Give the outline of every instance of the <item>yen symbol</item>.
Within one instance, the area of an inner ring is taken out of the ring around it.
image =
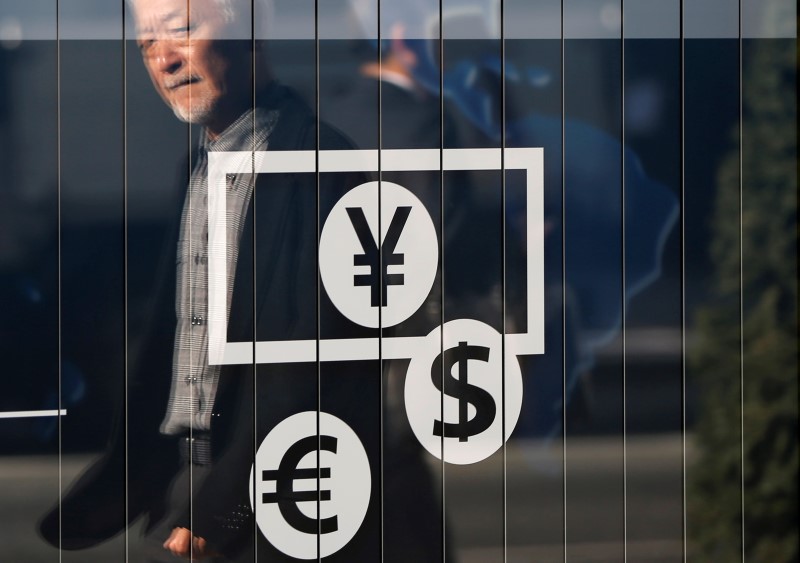
[[[319,490],[319,496],[315,490],[301,491],[294,491],[294,480],[305,479],[330,478],[331,472],[330,467],[311,468],[299,469],[298,464],[307,454],[316,450],[318,445],[320,450],[336,453],[337,439],[330,436],[319,436],[319,444],[316,436],[309,436],[298,441],[287,450],[277,470],[262,470],[262,481],[276,481],[276,493],[262,493],[262,503],[277,503],[280,511],[287,523],[299,531],[310,534],[317,532],[318,521],[302,513],[296,503],[319,500],[328,502],[331,498],[330,490]],[[337,516],[319,519],[319,529],[322,534],[338,531],[338,521]]]
[[[401,273],[388,274],[387,270],[389,265],[404,265],[404,254],[395,252],[396,247],[411,210],[411,206],[401,206],[396,208],[383,243],[385,254],[382,267],[382,276],[379,277],[380,264],[379,247],[372,235],[363,209],[359,207],[348,207],[346,210],[364,252],[354,255],[354,266],[369,266],[370,274],[354,274],[354,286],[368,286],[371,290],[371,307],[387,306],[387,286],[392,285],[403,285],[405,276]]]
[[[349,320],[359,325],[373,328],[393,326],[408,319],[425,303],[435,280],[439,263],[439,246],[437,232],[428,209],[415,194],[403,186],[384,180],[380,182],[368,182],[352,188],[336,202],[326,217],[321,231],[318,253],[320,277],[326,294],[337,310]]]

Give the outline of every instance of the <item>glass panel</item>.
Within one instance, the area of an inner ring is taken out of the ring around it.
[[[369,1],[359,7],[366,12],[357,17],[352,3],[340,0],[320,3],[318,59],[319,133],[319,162],[320,382],[320,438],[338,449],[321,458],[320,475],[323,483],[329,483],[330,499],[322,498],[321,515],[320,556],[331,562],[380,560],[382,550],[381,443],[382,390],[379,336],[383,303],[392,296],[386,292],[379,249],[382,240],[375,234],[383,232],[379,215],[380,189],[377,179],[379,118],[377,83],[360,76],[360,66],[366,56],[375,61],[374,45],[377,38],[377,19]],[[353,161],[353,148],[368,150],[369,167]],[[349,491],[340,484],[344,474],[354,482]]]
[[[684,2],[682,23],[684,28],[684,36],[691,39],[706,38],[739,38],[739,0],[700,0],[695,2]]]
[[[58,153],[56,5],[54,1],[10,1],[0,5],[0,178],[0,346],[7,368],[0,384],[0,495],[3,557],[10,560],[58,562],[58,524],[59,470],[58,453],[60,420],[57,414],[59,408],[58,273]],[[47,544],[42,538],[37,524],[48,513],[45,529]]]
[[[388,232],[382,250],[382,263],[394,284],[387,287],[387,307],[382,317],[382,346],[384,361],[383,459],[384,561],[443,561],[444,531],[442,498],[441,444],[438,437],[431,436],[435,451],[426,451],[415,433],[419,406],[429,399],[436,417],[440,415],[440,393],[431,380],[431,364],[421,357],[422,349],[418,344],[397,355],[397,346],[405,337],[423,343],[437,356],[440,350],[439,337],[429,337],[441,323],[441,184],[440,161],[441,133],[441,99],[439,95],[439,26],[426,26],[426,22],[438,19],[439,3],[428,1],[409,3],[384,0],[380,3],[381,17],[380,67],[367,63],[362,66],[362,82],[380,86],[381,162],[381,205],[385,210],[381,226]],[[408,392],[418,370],[428,385],[425,397]],[[387,238],[390,231],[401,232],[398,238]],[[422,429],[429,434],[430,425]],[[407,170],[397,170],[407,164]]]
[[[140,504],[129,505],[130,517],[140,511],[151,514],[155,524],[166,518],[159,510],[179,461],[177,439],[167,437],[159,431],[166,415],[172,376],[175,333],[176,250],[179,222],[189,176],[190,132],[188,124],[178,120],[154,89],[139,49],[133,14],[126,12],[125,68],[126,118],[126,189],[127,293],[127,394],[126,400],[128,453],[128,472],[127,491],[130,499],[142,500]],[[170,525],[162,522],[159,532],[144,534],[141,523],[129,532],[129,559],[144,560],[151,552],[160,555]]]
[[[446,1],[442,5],[442,68],[445,97],[442,203],[443,327],[440,333],[441,349],[433,366],[442,378],[434,383],[441,392],[441,419],[433,420],[432,433],[441,438],[444,463],[444,494],[446,526],[445,555],[455,561],[502,561],[504,557],[504,430],[506,421],[503,398],[504,369],[503,354],[503,190],[500,128],[502,92],[498,68],[501,58],[499,5],[480,1],[465,4]],[[453,149],[472,149],[472,153],[457,153]],[[477,163],[488,162],[486,169]]]
[[[316,343],[319,333],[318,279],[317,275],[318,197],[315,152],[318,145],[316,108],[317,69],[315,36],[314,1],[297,2],[290,12],[278,3],[273,14],[260,5],[255,5],[254,20],[262,60],[256,70],[256,108],[274,113],[276,122],[268,138],[264,160],[256,186],[255,201],[254,239],[251,247],[244,245],[240,252],[253,252],[255,262],[256,344],[257,377],[256,382],[256,483],[257,561],[283,561],[319,558],[322,538],[338,529],[336,508],[343,497],[336,485],[341,475],[338,434],[325,431],[319,410],[320,368]],[[278,151],[305,151],[304,165],[280,175],[275,167],[285,160]],[[281,353],[291,349],[304,342],[300,356],[281,359]],[[291,26],[292,36],[284,31]]]
[[[689,559],[699,561],[712,557],[721,561],[741,561],[741,422],[739,270],[739,167],[740,149],[736,133],[739,123],[739,46],[737,37],[738,5],[728,2],[702,12],[688,6],[683,18],[686,34],[684,76],[684,257],[686,348],[686,390],[687,460],[686,477],[687,511],[686,520]],[[728,235],[725,266],[718,254],[722,224],[736,233]],[[709,33],[698,37],[697,30],[704,22],[708,24]],[[717,29],[714,22],[734,21],[725,29]],[[730,202],[724,211],[718,208],[722,201]]]
[[[255,17],[268,17],[262,6],[243,3],[194,2],[189,4],[188,46],[183,50],[190,73],[187,101],[178,90],[173,97],[167,96],[177,116],[190,123],[190,138],[198,137],[190,159],[188,188],[179,230],[176,305],[178,316],[171,401],[164,428],[179,426],[179,433],[189,440],[189,458],[174,482],[189,484],[190,520],[177,523],[201,541],[192,546],[192,555],[199,559],[218,553],[231,560],[267,559],[270,545],[256,530],[264,525],[265,505],[276,506],[264,486],[272,484],[269,473],[279,470],[262,454],[278,453],[263,446],[273,417],[282,413],[267,403],[271,380],[259,383],[255,342],[271,337],[276,329],[288,331],[285,308],[275,308],[271,316],[263,312],[276,302],[269,283],[278,277],[290,284],[287,272],[269,272],[278,244],[274,229],[283,224],[274,217],[286,192],[278,183],[266,193],[261,187],[272,179],[259,168],[266,147],[279,147],[283,115],[280,107],[282,92],[272,81],[265,42],[254,41]],[[285,482],[282,473],[275,480],[278,497]],[[191,401],[191,420],[179,401]]]
[[[544,353],[507,357],[506,362],[519,362],[523,378],[522,406],[519,421],[507,446],[506,474],[507,484],[507,527],[508,561],[557,560],[563,558],[563,383],[562,182],[561,76],[560,1],[541,3],[507,2],[505,6],[505,146],[511,148],[543,148],[543,192],[528,185],[536,178],[534,170],[508,170],[511,163],[506,159],[505,293],[506,333],[513,335],[531,335],[544,322]],[[544,306],[541,319],[530,313],[536,303],[535,276],[542,266],[537,260],[535,241],[544,236]],[[543,221],[531,213],[537,200],[545,207]],[[521,27],[520,22],[548,20],[547,26]],[[510,402],[507,383],[506,404]]]
[[[275,136],[280,118],[271,102],[271,77],[265,44],[254,40],[255,16],[268,17],[261,3],[237,2],[227,4],[193,1],[188,8],[197,12],[197,36],[187,62],[205,76],[190,93],[198,115],[190,121],[190,130],[197,130],[199,148],[194,151],[182,224],[192,241],[190,259],[202,265],[207,257],[207,268],[189,268],[189,296],[195,291],[191,312],[196,328],[187,327],[206,349],[195,359],[205,372],[195,372],[190,392],[202,416],[191,426],[192,455],[199,458],[191,464],[191,532],[207,541],[206,546],[196,546],[191,554],[198,559],[216,552],[231,560],[266,560],[267,544],[257,532],[258,523],[263,522],[263,485],[270,467],[255,462],[265,434],[264,414],[278,414],[263,402],[270,383],[259,383],[254,342],[258,340],[268,300],[260,289],[272,276],[264,273],[262,257],[275,247],[260,242],[270,236],[274,218],[261,215],[272,208],[261,187],[268,177],[257,175],[256,155],[279,142]],[[176,298],[179,312],[177,335],[181,334],[181,304],[187,288],[178,287]],[[285,318],[277,312],[266,322],[285,323]],[[186,209],[191,208],[199,217],[187,222]],[[203,296],[203,275],[208,277],[208,296]],[[210,461],[202,460],[206,448],[211,450]],[[236,359],[228,363],[224,358],[230,354]],[[202,32],[206,16],[208,33]],[[240,347],[242,354],[230,353]],[[179,267],[178,276],[187,272]]]
[[[627,555],[633,560],[681,561],[683,556],[683,485],[681,301],[681,280],[679,199],[681,190],[681,111],[680,6],[678,2],[661,2],[658,11],[648,9],[648,2],[625,3],[624,131],[625,139],[625,327],[626,505]]]
[[[4,329],[0,345],[13,373],[0,386],[0,501],[4,509],[3,557],[16,561],[173,561],[177,555],[228,561],[680,561],[797,560],[797,260],[796,3],[785,0],[566,0],[237,0],[11,1],[0,6],[0,297]]]
[[[798,449],[797,431],[798,421],[797,212],[797,76],[796,3],[783,1],[757,2],[747,0],[742,3],[742,113],[741,229],[743,370],[742,378],[743,456],[743,539],[745,561],[763,560],[790,561],[799,557],[797,503]],[[716,238],[722,243],[718,257],[721,271],[733,259],[731,241],[734,232],[730,221],[717,225]],[[717,214],[727,216],[735,214],[736,202],[730,198],[717,200]],[[720,190],[726,189],[733,179],[723,171],[720,182]],[[723,170],[734,166],[730,156]],[[721,333],[728,334],[731,327],[719,327]]]
[[[583,0],[564,4],[564,119],[565,167],[564,190],[566,315],[565,480],[565,513],[566,559],[616,561],[624,557],[624,502],[623,431],[624,385],[621,320],[623,313],[622,153],[620,3]]]
[[[198,359],[201,344],[183,331],[176,340],[176,328],[185,331],[187,325],[202,329],[186,316],[193,302],[186,289],[198,274],[200,259],[194,261],[186,241],[196,242],[181,221],[182,208],[193,197],[187,187],[198,154],[192,151],[200,129],[186,124],[192,117],[190,91],[199,94],[210,75],[199,63],[189,79],[188,65],[194,62],[194,45],[207,30],[208,12],[199,11],[188,18],[188,3],[177,0],[158,5],[144,0],[129,4],[125,22],[126,86],[127,274],[128,346],[126,412],[126,426],[128,517],[132,523],[141,512],[147,516],[147,526],[137,522],[129,531],[129,556],[130,560],[159,561],[175,558],[163,545],[177,526],[192,528],[191,513],[192,431],[191,414],[198,412],[191,377],[202,377]],[[198,356],[187,353],[190,343],[197,346]],[[184,298],[176,303],[177,292],[183,292]]]
[[[73,483],[74,474],[62,478],[66,490],[62,506],[62,540],[64,548],[93,547],[85,552],[62,552],[63,561],[96,561],[124,558],[124,535],[116,535],[125,529],[125,466],[119,441],[125,380],[124,221],[124,107],[123,103],[124,55],[122,41],[122,5],[113,10],[97,11],[96,6],[73,2],[59,3],[59,28],[61,64],[60,97],[61,273],[62,404],[72,393],[68,383],[73,369],[82,383],[85,400],[75,407],[62,425],[62,457],[85,474]],[[105,450],[111,439],[118,449]],[[114,540],[98,545],[114,535]]]
[[[781,38],[788,39],[797,39],[797,4],[789,0],[771,0],[764,2],[749,0],[743,0],[740,4],[741,8],[742,30],[742,38],[748,38],[777,39]]]

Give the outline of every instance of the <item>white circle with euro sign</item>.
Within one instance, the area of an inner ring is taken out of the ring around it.
[[[393,326],[407,319],[419,309],[427,297],[435,279],[438,265],[438,238],[431,218],[423,203],[409,190],[395,183],[374,181],[359,185],[348,192],[336,203],[326,220],[321,233],[319,247],[319,265],[322,282],[328,295],[335,306],[346,318],[360,325],[373,328]],[[377,243],[379,188],[381,209],[381,244]]]
[[[433,455],[449,463],[462,465],[475,463],[487,458],[500,448],[512,433],[521,412],[523,388],[521,371],[517,357],[509,351],[503,363],[502,335],[490,326],[472,319],[457,319],[436,328],[424,338],[424,343],[412,356],[406,376],[404,396],[406,411],[411,428],[425,449]],[[503,408],[505,421],[505,437],[503,437]],[[505,403],[502,397],[505,385]]]
[[[328,556],[338,551],[350,541],[361,527],[369,505],[371,490],[371,473],[365,449],[355,432],[339,418],[324,412],[319,412],[319,434],[317,430],[317,411],[307,411],[290,416],[274,427],[263,440],[256,454],[255,463],[250,475],[250,500],[258,527],[267,540],[278,550],[297,559],[310,560]],[[319,554],[316,546],[319,536]]]

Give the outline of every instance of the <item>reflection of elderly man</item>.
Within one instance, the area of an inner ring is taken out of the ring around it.
[[[137,26],[137,42],[149,74],[158,93],[182,121],[203,125],[209,138],[215,139],[252,106],[253,91],[251,79],[255,80],[256,92],[270,80],[266,67],[254,66],[250,52],[243,50],[244,43],[250,36],[250,18],[241,18],[246,6],[248,17],[250,2],[235,0],[129,0],[132,4]],[[233,3],[241,4],[243,8],[237,10]]]
[[[164,241],[169,256],[160,263],[178,265],[164,268],[163,288],[154,299],[155,320],[140,354],[130,356],[126,426],[121,425],[107,454],[84,474],[63,499],[61,516],[55,510],[42,522],[42,533],[52,543],[71,550],[89,547],[111,537],[142,513],[149,515],[144,547],[149,561],[171,561],[177,556],[226,561],[252,561],[255,527],[249,500],[249,477],[255,439],[289,413],[317,408],[316,365],[259,369],[259,391],[254,390],[254,366],[208,366],[207,306],[208,302],[208,257],[207,152],[214,151],[314,150],[318,139],[329,148],[350,148],[337,134],[323,126],[318,133],[315,117],[289,90],[274,84],[251,37],[249,0],[129,0],[137,26],[137,42],[155,89],[180,120],[203,126],[193,160],[176,239]],[[254,204],[255,177],[244,173],[229,180],[227,204],[228,339],[252,342],[254,332],[275,339],[316,338],[316,292],[316,180],[314,175],[272,177],[257,210]],[[119,500],[119,485],[124,473],[127,479],[127,506]],[[321,180],[320,190],[336,195],[332,180]],[[352,186],[364,180],[354,176],[338,183]],[[298,385],[274,385],[279,377]],[[258,404],[258,428],[254,423]]]
[[[206,154],[208,150],[263,148],[277,117],[276,112],[254,108],[252,82],[256,92],[262,92],[269,78],[266,71],[253,74],[253,60],[241,41],[236,41],[236,27],[243,27],[242,10],[232,10],[231,1],[134,0],[132,4],[137,27],[137,42],[155,89],[180,120],[204,126],[203,149],[196,156],[182,215],[179,238],[176,305],[177,319],[171,389],[167,413],[161,427],[163,433],[173,435],[191,435],[189,460],[196,463],[188,483],[183,475],[173,485],[172,511],[184,509],[184,514],[173,514],[167,524],[169,533],[162,546],[175,555],[202,558],[213,553],[205,538],[190,532],[192,514],[185,513],[186,487],[199,489],[211,463],[210,433],[215,397],[219,380],[219,366],[207,366],[207,341],[206,318],[208,280],[206,267],[208,251]],[[228,240],[239,240],[252,192],[252,182],[243,181],[228,202],[235,212],[228,231]],[[232,245],[230,254],[228,271],[234,271],[239,245]],[[157,527],[150,535],[158,542],[165,533]]]
[[[176,304],[177,318],[170,398],[161,431],[166,434],[190,437],[188,463],[174,484],[167,521],[149,535],[174,555],[204,558],[214,552],[200,532],[192,534],[191,511],[186,511],[187,488],[200,490],[212,467],[210,433],[220,369],[207,364],[207,288],[208,229],[207,216],[207,155],[208,150],[263,149],[279,115],[276,109],[254,108],[253,92],[262,92],[270,77],[265,70],[254,66],[242,31],[249,28],[249,18],[240,17],[246,11],[228,1],[134,0],[133,9],[137,27],[137,41],[147,70],[158,93],[181,120],[204,126],[201,149],[196,156],[182,215],[178,247]],[[239,241],[252,194],[253,183],[247,180],[239,182],[227,203],[233,214],[227,234],[228,241]],[[239,245],[229,243],[229,272],[235,271]],[[236,516],[246,512],[246,507],[239,506]],[[233,286],[229,283],[229,299]]]

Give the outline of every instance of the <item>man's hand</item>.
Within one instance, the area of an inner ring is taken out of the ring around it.
[[[163,547],[171,552],[175,556],[187,558],[191,557],[197,560],[203,559],[217,555],[217,554],[209,550],[205,539],[198,537],[192,535],[190,530],[180,527],[175,527],[171,533],[168,539],[164,542]]]

